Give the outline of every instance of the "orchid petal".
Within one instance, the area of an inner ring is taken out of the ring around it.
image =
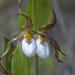
[[[6,62],[8,62],[12,57],[15,52],[16,46],[15,46],[13,51],[11,55],[7,58]]]
[[[58,62],[62,63],[64,62],[58,59],[59,56],[57,50],[55,50],[55,58],[56,58]]]
[[[11,46],[11,42],[10,40],[7,44],[5,53],[0,57],[0,60],[4,58],[4,57],[8,52]]]
[[[26,38],[24,38],[22,42],[22,49],[25,55],[29,57],[33,57],[35,55],[36,51],[36,43],[34,39],[32,37],[30,41],[32,42],[31,43],[27,43],[26,40]]]
[[[14,37],[12,40],[7,43],[6,50],[4,54],[0,57],[0,59],[1,61],[8,52],[11,46],[11,43],[19,38],[21,38],[25,33],[26,32],[22,32],[20,33],[15,36]]]
[[[22,0],[18,0],[18,11],[20,14],[20,1]]]
[[[42,59],[48,58],[48,57],[50,53],[50,49],[48,43],[45,41],[42,45],[41,40],[39,37],[36,41],[37,47],[37,55],[42,58],[44,58]]]
[[[0,70],[3,74],[10,75],[14,75],[12,73],[6,70],[5,70],[1,64],[0,62]]]
[[[52,46],[62,54],[65,56],[65,54],[60,50],[60,46],[59,45],[51,36],[46,33],[41,33],[43,34],[39,34],[42,36],[49,39]]]
[[[18,11],[20,15],[24,16],[27,20],[27,24],[21,27],[23,31],[27,31],[33,28],[33,26],[32,19],[30,17],[25,15],[26,14],[21,14],[20,11],[20,1],[22,0],[18,0]]]
[[[14,36],[12,40],[11,39],[12,42],[22,37],[25,33],[25,32],[26,31],[22,32]]]
[[[65,56],[66,56],[60,49],[60,47],[58,43],[49,35],[47,33],[43,33],[39,35],[41,35],[41,36],[49,39],[51,44],[55,49],[55,56],[59,62],[63,62],[62,61],[58,59],[58,52],[56,51],[58,51]]]
[[[45,32],[52,29],[55,25],[56,23],[56,15],[54,11],[55,10],[52,10],[54,15],[54,16],[51,22],[50,23],[40,27],[39,30],[39,32]]]
[[[23,16],[27,19],[27,24],[21,27],[23,31],[27,31],[33,28],[33,24],[31,19],[28,15],[27,17],[25,14],[18,13]]]

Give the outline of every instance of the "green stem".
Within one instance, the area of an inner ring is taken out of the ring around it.
[[[33,21],[34,25],[33,30],[37,31],[36,28],[37,30],[36,25],[36,0],[32,0],[32,8],[33,12],[32,10],[33,15],[32,13]],[[38,56],[36,54],[35,59],[35,75],[38,75]]]
[[[26,75],[29,75],[29,57],[26,57],[26,67],[27,65],[26,70]]]
[[[36,54],[35,59],[35,75],[38,75],[38,56]]]
[[[37,31],[36,30],[36,0],[32,0],[32,11],[33,9],[32,13],[33,21],[34,25],[33,30]]]

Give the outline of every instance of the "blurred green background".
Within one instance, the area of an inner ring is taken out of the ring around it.
[[[66,57],[63,57],[60,53],[59,56],[60,54],[60,59],[64,60],[65,61],[67,62],[60,64],[62,63],[57,62],[54,56],[54,51],[53,47],[50,47],[51,51],[51,54],[49,58],[45,60],[39,58],[39,75],[75,75],[75,57],[74,59],[75,55],[75,0],[52,0],[52,6],[56,13],[57,18],[57,22],[55,27],[50,31],[48,32],[60,45],[61,49],[66,55]],[[18,25],[18,18],[19,14],[18,16],[17,4],[17,0],[0,0],[0,33],[4,34],[5,35],[10,39],[15,35],[20,32]],[[29,0],[22,0],[21,3],[21,7],[24,11],[26,6],[26,5],[28,1]],[[1,56],[2,38],[4,37],[0,37],[0,54]],[[32,64],[33,68],[34,70],[34,67]],[[0,71],[0,75],[2,75],[1,73]]]

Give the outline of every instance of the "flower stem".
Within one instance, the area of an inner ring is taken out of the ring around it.
[[[26,75],[29,75],[29,57],[26,57]]]
[[[33,15],[32,13],[33,21],[34,25],[33,30],[37,31],[36,22],[36,0],[32,0],[32,11]],[[36,54],[35,59],[35,75],[38,75],[38,56]]]
[[[34,26],[33,29],[34,30],[36,31],[36,0],[32,0],[32,13],[34,14],[32,14]]]
[[[35,59],[35,75],[38,75],[38,56],[36,54]]]

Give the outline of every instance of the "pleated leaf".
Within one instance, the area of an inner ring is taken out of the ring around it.
[[[27,67],[26,63],[26,59],[25,55],[24,55],[21,47],[19,42],[18,42],[15,52],[12,58],[11,68],[12,66],[11,71],[13,74],[14,75],[26,75],[26,67]],[[30,75],[32,75],[31,66],[30,68]]]
[[[13,44],[12,44],[9,51],[3,59],[2,61],[3,65],[3,66],[6,70],[11,71],[11,60],[6,63],[6,60],[8,56],[12,53],[14,48]],[[8,41],[9,43],[9,39],[6,37],[4,37],[3,42],[2,49],[2,53],[3,55],[6,49],[6,45]]]

